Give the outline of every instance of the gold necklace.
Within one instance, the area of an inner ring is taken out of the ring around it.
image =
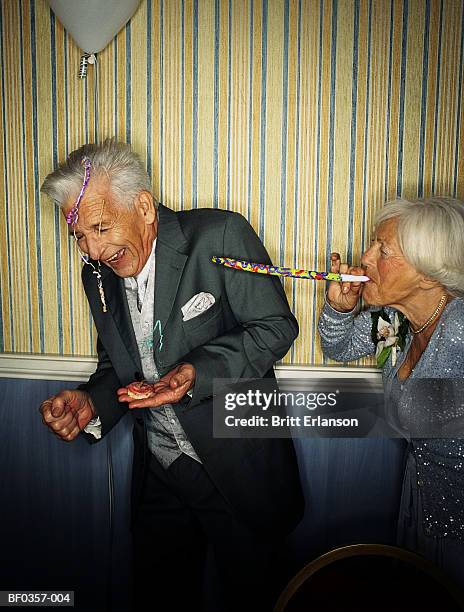
[[[437,317],[441,311],[445,303],[447,296],[445,293],[441,298],[439,303],[436,309],[429,318],[419,329],[415,330],[410,325],[411,332],[414,334],[419,334],[431,325],[431,324]]]

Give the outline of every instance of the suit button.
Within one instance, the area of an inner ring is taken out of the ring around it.
[[[424,483],[423,480],[419,479],[417,482],[417,484],[419,487],[423,487]]]
[[[135,419],[137,424],[142,425],[142,427],[144,422],[142,417],[136,417]]]

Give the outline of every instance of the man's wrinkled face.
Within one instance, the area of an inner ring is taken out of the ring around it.
[[[157,230],[156,212],[151,194],[142,191],[136,198],[132,209],[128,210],[114,205],[107,180],[96,178],[90,180],[79,207],[77,224],[69,226],[70,235],[76,237],[80,250],[94,260],[99,260],[110,268],[120,277],[136,276],[143,268],[149,257]],[[74,198],[65,204],[63,211],[65,217],[75,203]]]

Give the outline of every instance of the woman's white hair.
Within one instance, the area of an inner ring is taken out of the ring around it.
[[[82,186],[84,175],[83,158],[87,157],[91,161],[90,177],[108,177],[113,204],[130,210],[137,195],[143,191],[151,191],[151,181],[139,157],[128,144],[109,138],[99,144],[87,144],[72,152],[64,162],[59,165],[57,169],[46,177],[41,188],[41,192],[47,195],[61,207],[72,199],[76,198]]]
[[[375,220],[376,229],[382,223],[390,219],[398,219],[397,231],[398,242],[404,256],[415,268],[419,272],[437,281],[452,294],[458,297],[464,297],[464,202],[450,197],[432,197],[413,201],[399,199],[388,202],[378,213]]]

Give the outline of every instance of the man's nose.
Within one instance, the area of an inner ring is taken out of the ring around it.
[[[86,239],[87,252],[91,259],[95,260],[95,261],[99,260],[101,256],[102,250],[100,239],[96,236],[87,236]]]

